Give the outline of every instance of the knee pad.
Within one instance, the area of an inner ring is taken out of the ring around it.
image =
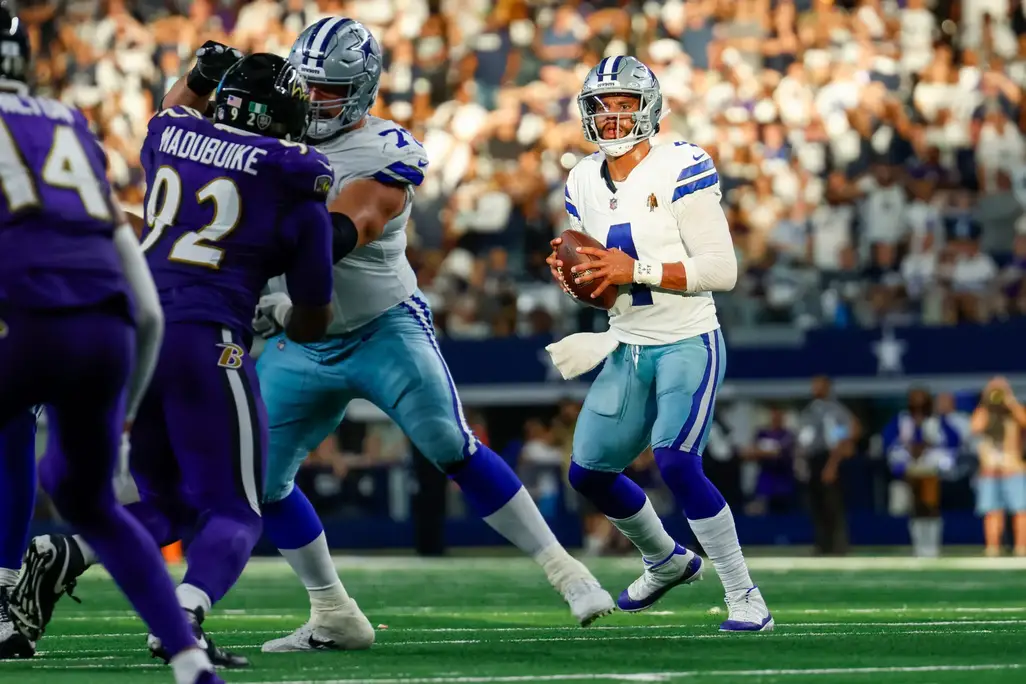
[[[457,421],[448,416],[434,415],[415,422],[408,426],[408,436],[419,451],[440,470],[447,472],[456,467],[468,456],[471,438]]]

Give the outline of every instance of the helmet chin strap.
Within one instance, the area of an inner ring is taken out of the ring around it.
[[[600,148],[607,158],[618,158],[630,152],[640,141],[633,141],[629,142],[612,142],[611,144],[603,143],[599,143]]]

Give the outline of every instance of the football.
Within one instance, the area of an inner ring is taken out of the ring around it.
[[[599,286],[602,281],[598,280],[579,285],[574,283],[574,276],[582,273],[572,274],[571,269],[574,265],[585,264],[596,259],[592,256],[579,253],[575,250],[579,247],[592,247],[600,249],[606,249],[603,245],[595,239],[582,232],[574,230],[566,230],[560,236],[562,243],[558,246],[557,255],[563,265],[559,269],[562,280],[572,296],[581,303],[601,309],[608,310],[614,306],[618,293],[618,287],[610,286],[596,298],[591,297],[592,292]]]

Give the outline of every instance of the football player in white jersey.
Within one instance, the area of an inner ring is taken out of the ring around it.
[[[477,440],[468,425],[435,336],[432,315],[406,256],[406,228],[415,187],[422,183],[428,162],[422,145],[400,125],[368,115],[378,90],[383,60],[376,40],[360,22],[329,16],[304,29],[291,50],[290,60],[310,84],[313,106],[307,141],[328,157],[337,179],[328,201],[335,227],[334,319],[325,342],[300,346],[278,335],[270,339],[256,367],[268,410],[270,434],[263,515],[264,529],[307,587],[311,602],[311,620],[292,634],[264,644],[264,652],[368,648],[374,641],[373,628],[342,586],[332,561],[320,521],[293,479],[306,455],[337,428],[351,399],[367,398],[392,418],[422,453],[462,488],[471,507],[492,527],[542,566],[550,582],[569,604],[574,617],[584,626],[614,609],[614,602],[589,571],[562,548],[515,474],[499,456]],[[281,329],[292,308],[287,294],[272,283],[273,293],[262,298],[254,328],[266,336]],[[175,86],[163,105],[191,104],[187,86]]]
[[[572,226],[599,240],[608,249],[577,248],[599,260],[574,268],[578,284],[600,279],[599,292],[608,287],[620,288],[607,333],[571,335],[548,348],[564,377],[573,377],[606,362],[589,391],[576,427],[569,479],[574,488],[593,502],[642,553],[645,572],[619,595],[618,604],[623,611],[647,610],[672,587],[696,581],[702,574],[703,560],[669,536],[643,491],[621,472],[651,444],[661,474],[724,583],[729,614],[721,631],[766,631],[775,624],[759,589],[752,583],[736,534],[732,513],[720,493],[704,474],[701,459],[725,365],[725,352],[712,292],[732,290],[737,278],[736,258],[720,199],[718,176],[712,159],[700,148],[685,142],[653,147],[648,139],[658,131],[662,102],[658,80],[646,66],[632,56],[607,57],[588,73],[578,100],[585,136],[601,150],[579,162],[571,171],[566,186],[566,207]],[[561,263],[556,255],[557,237],[549,263],[558,282]]]

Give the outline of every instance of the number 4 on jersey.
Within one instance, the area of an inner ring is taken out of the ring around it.
[[[606,245],[607,249],[619,249],[635,260],[639,259],[634,241],[630,222],[610,226],[607,237]],[[648,286],[637,284],[631,284],[631,300],[632,306],[645,306],[653,304],[652,292]]]

